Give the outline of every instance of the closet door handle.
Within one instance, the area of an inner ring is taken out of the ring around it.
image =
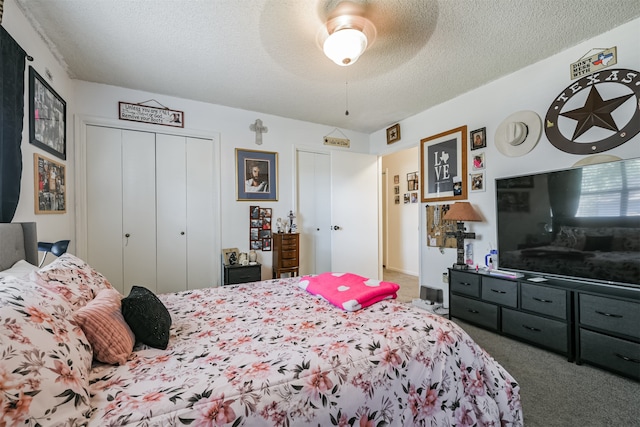
[[[185,235],[185,233],[186,232],[182,231],[181,230],[180,235]]]

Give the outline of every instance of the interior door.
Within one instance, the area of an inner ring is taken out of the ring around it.
[[[122,146],[123,194],[123,237],[124,294],[128,295],[133,285],[145,286],[155,292],[157,280],[156,269],[156,192],[155,133],[123,130]]]
[[[332,151],[331,156],[331,212],[332,226],[331,251],[331,270],[335,272],[350,272],[372,278],[379,278],[380,269],[379,252],[379,210],[378,187],[378,161],[377,156],[359,153]]]
[[[187,231],[186,226],[186,144],[185,137],[161,134],[156,134],[156,144],[157,226],[157,293],[173,292],[187,289],[186,278],[186,267],[187,263],[186,250]]]
[[[87,251],[86,260],[93,268],[102,273],[117,290],[124,292],[123,278],[122,205],[122,130],[98,126],[86,126],[86,155],[87,171],[92,172],[86,174],[87,221]]]
[[[323,272],[331,271],[331,203],[330,170],[330,154],[310,151],[298,151],[297,156],[298,200],[297,219],[300,235],[299,239],[300,253],[300,275],[313,274],[319,274]]]
[[[213,286],[217,283],[216,278],[220,276],[218,252],[214,246],[216,228],[214,218],[216,196],[217,192],[214,187],[214,145],[213,140],[187,137],[186,169],[187,231],[187,289],[193,289]]]

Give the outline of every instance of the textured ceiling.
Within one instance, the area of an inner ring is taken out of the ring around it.
[[[640,0],[379,0],[357,1],[365,4],[368,17],[376,25],[377,39],[354,65],[340,68],[324,56],[317,41],[324,19],[340,1],[331,0],[15,0],[18,5],[55,54],[71,78],[152,92],[371,133],[519,69],[640,16]]]

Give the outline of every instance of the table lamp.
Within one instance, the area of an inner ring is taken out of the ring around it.
[[[68,240],[62,240],[54,243],[46,242],[38,242],[38,251],[45,252],[39,265],[39,267],[43,267],[47,254],[50,252],[58,257],[66,252],[68,248],[70,241]]]
[[[478,222],[482,221],[482,217],[477,213],[469,202],[455,202],[443,216],[443,220],[456,221],[457,227],[455,231],[447,232],[445,237],[455,237],[457,244],[457,260],[455,264],[453,264],[453,268],[463,270],[468,268],[468,266],[464,261],[464,238],[475,239],[475,233],[471,233],[465,232],[464,221],[474,221]]]

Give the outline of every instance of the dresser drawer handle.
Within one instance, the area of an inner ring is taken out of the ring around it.
[[[554,301],[550,300],[547,300],[539,298],[533,297],[534,300],[545,303],[551,303]]]
[[[624,360],[625,361],[636,363],[640,364],[640,360],[625,356],[618,353],[614,353],[615,356]]]
[[[543,332],[540,329],[528,326],[523,324],[522,327],[528,330],[536,332]]]
[[[607,313],[596,310],[595,312],[598,314],[608,317],[617,318],[621,318],[624,316],[615,314]]]
[[[501,294],[505,294],[507,293],[506,291],[502,291],[494,289],[491,289],[492,292]]]
[[[471,283],[465,282],[459,282],[460,285],[467,286],[471,286]]]
[[[475,314],[479,314],[480,312],[476,310],[472,309],[467,309],[468,312]]]

